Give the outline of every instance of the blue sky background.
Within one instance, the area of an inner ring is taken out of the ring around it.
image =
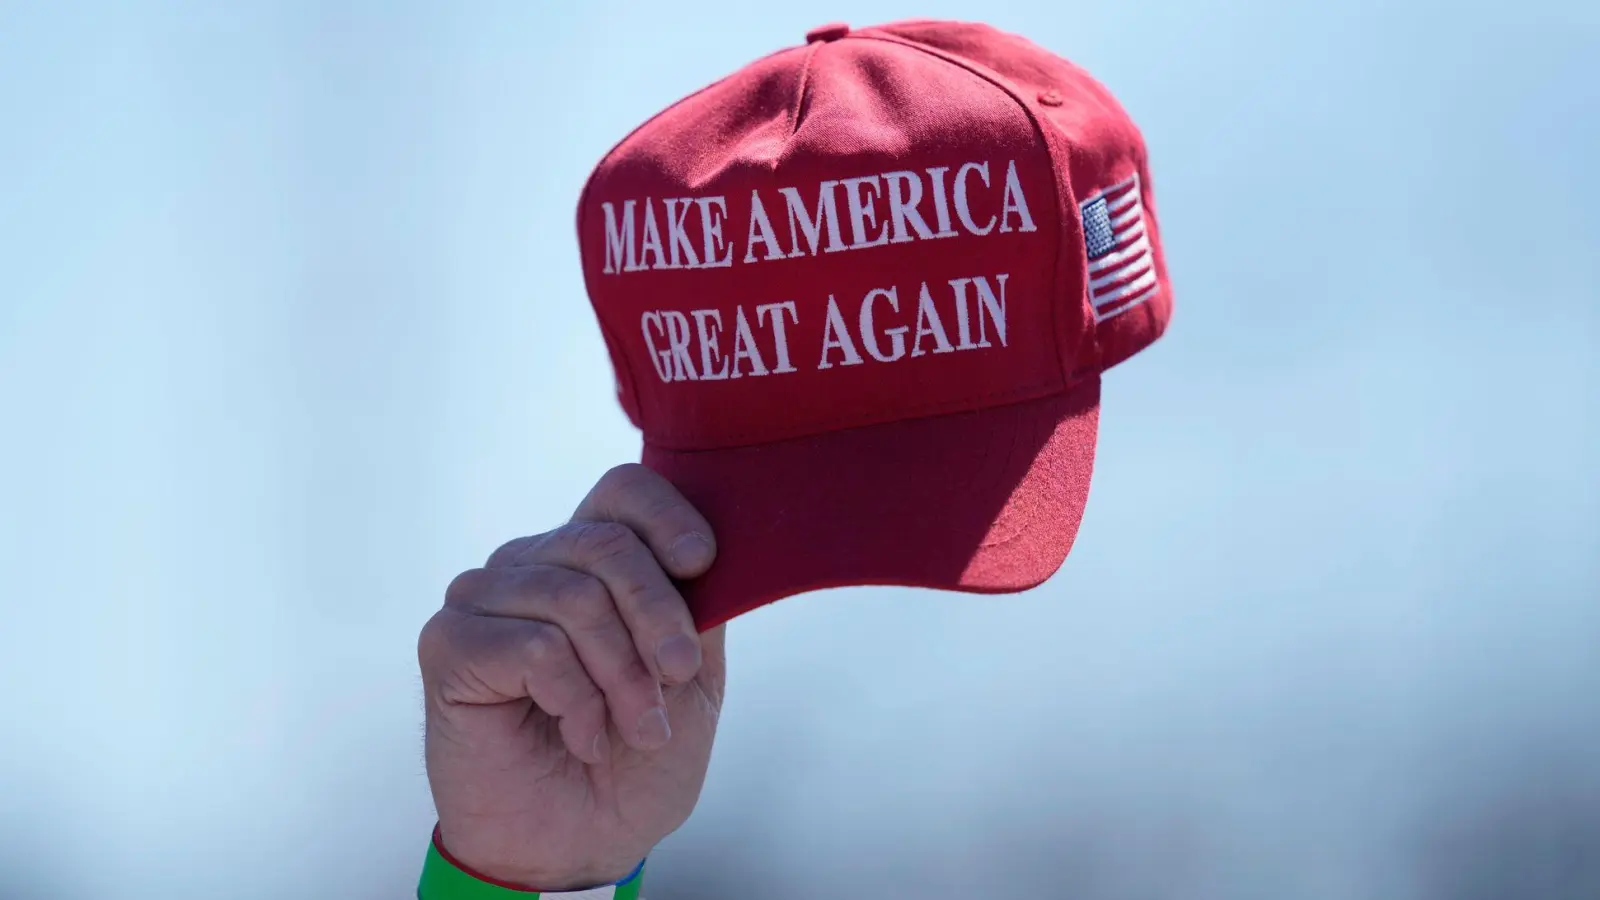
[[[729,701],[703,805],[652,864],[656,897],[735,897],[744,878],[764,881],[761,897],[996,896],[1043,889],[1078,898],[1442,898],[1600,895],[1600,223],[1600,6],[1589,2],[929,2],[921,3],[0,3],[0,643],[0,895],[19,898],[400,897],[411,888],[432,821],[422,764],[414,637],[452,577],[504,540],[558,523],[600,472],[637,454],[580,281],[571,217],[583,177],[611,143],[660,107],[829,20],[984,19],[1085,64],[1117,93],[1147,134],[1178,306],[1167,338],[1108,378],[1095,489],[1075,554],[1057,578],[1027,596],[982,599],[887,588],[837,591],[785,601],[732,625]]]

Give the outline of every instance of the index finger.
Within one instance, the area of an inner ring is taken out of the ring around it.
[[[715,540],[709,523],[670,482],[643,465],[625,464],[612,469],[603,476],[579,505],[573,517],[573,521],[613,521],[629,526],[646,544],[668,572],[678,578],[692,578],[704,573],[715,558]]]

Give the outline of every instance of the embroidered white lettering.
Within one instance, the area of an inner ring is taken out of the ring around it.
[[[628,271],[637,271],[649,268],[662,268],[665,263],[665,256],[662,245],[659,229],[656,222],[652,198],[646,198],[644,210],[643,233],[639,258],[637,264],[629,266]],[[653,252],[655,256],[655,263],[648,262],[648,256]]]
[[[702,369],[700,375],[701,380],[723,380],[728,378],[729,360],[720,353],[720,340],[722,321],[720,311],[715,309],[696,309],[691,312],[696,324],[697,333],[700,345]],[[716,367],[720,359],[720,368]]]
[[[854,345],[850,331],[843,319],[834,296],[830,294],[828,299],[821,359],[818,369],[830,369],[833,364],[828,360],[829,351],[836,348],[840,350],[843,357],[840,364],[845,366],[862,364],[863,360]]]
[[[790,258],[817,254],[824,226],[827,232],[826,252],[834,252],[846,249],[841,237],[836,203],[833,189],[838,185],[839,181],[825,181],[820,184],[817,211],[814,216],[808,213],[803,199],[795,187],[779,188],[786,200],[791,244]],[[799,243],[802,235],[806,238],[807,245],[804,250]]]
[[[963,165],[958,171],[955,181],[955,201],[957,215],[964,227],[972,234],[981,236],[986,235],[995,228],[995,219],[992,215],[987,225],[981,228],[972,220],[968,202],[968,173],[975,171],[981,175],[984,187],[990,186],[990,180],[988,163],[968,163]]]
[[[641,326],[647,349],[656,372],[663,382],[670,382],[672,378],[671,360],[672,356],[671,351],[658,349],[655,337],[658,333],[663,341],[666,337],[662,324],[661,313],[654,311],[648,311],[641,316]]]
[[[730,378],[741,378],[744,374],[740,368],[742,360],[749,360],[750,376],[765,376],[769,373],[751,332],[750,326],[741,307],[735,307],[735,339]]]
[[[959,234],[952,228],[944,177],[948,171],[948,167],[932,167],[927,170],[933,189],[936,219],[939,231],[933,236],[939,238],[955,237]]]
[[[886,299],[894,312],[898,313],[900,308],[896,288],[871,290],[863,299],[860,314],[860,323],[862,344],[873,358],[881,362],[893,362],[906,355],[905,335],[910,329],[905,325],[884,329],[883,334],[890,338],[892,350],[886,354],[882,351],[878,342],[878,334],[874,327],[873,302],[880,297]]]
[[[1015,213],[1019,219],[1018,232],[1032,232],[1036,229],[1021,188],[1016,169],[1015,161],[1009,161],[1007,169],[1002,210],[999,231],[1004,234],[1013,230],[1009,223],[1011,215]]]
[[[911,353],[913,357],[923,355],[926,351],[922,347],[924,336],[932,336],[935,343],[933,353],[946,353],[955,351],[947,337],[942,320],[933,301],[927,282],[922,282],[920,289],[917,315]]]
[[[1007,160],[1003,179],[991,179],[990,161],[971,161],[958,166],[952,179],[950,166],[932,166],[919,172],[903,170],[817,182],[814,207],[802,193],[807,187],[787,186],[772,189],[764,200],[761,187],[751,188],[743,263],[750,264],[925,240],[957,237],[963,232],[976,236],[1038,230],[1024,193],[1015,160]],[[737,248],[730,236],[729,206],[725,195],[660,198],[665,217],[665,231],[658,217],[654,197],[601,202],[604,229],[601,273],[609,275],[647,270],[717,268],[734,266]],[[768,210],[771,203],[782,203],[788,239],[779,234]],[[981,224],[974,218],[974,202],[981,210],[998,201],[998,211]],[[932,225],[922,202],[931,198]],[[841,217],[838,189],[843,186],[844,212]]]
[[[747,264],[756,262],[755,248],[758,243],[762,244],[765,248],[763,259],[768,260],[783,258],[785,254],[779,246],[771,223],[760,197],[759,190],[751,190],[751,211],[747,241],[747,251],[743,261]]]
[[[879,225],[875,204],[880,191],[880,180],[878,176],[845,179],[841,182],[845,188],[853,238],[850,250],[883,245],[888,243],[888,222]],[[867,233],[869,228],[877,228],[877,236],[869,239]]]
[[[623,205],[622,220],[618,223],[614,204],[610,202],[602,203],[605,221],[605,252],[603,273],[614,274],[624,270],[632,271],[635,267],[634,220],[635,200],[626,200]]]
[[[765,304],[757,306],[757,321],[758,327],[770,313],[775,342],[777,366],[773,371],[776,374],[798,371],[791,365],[783,313],[787,312],[789,319],[799,324],[795,301],[788,301],[780,303]]]
[[[725,197],[720,196],[696,198],[699,208],[704,251],[703,267],[730,267],[732,263],[733,248],[723,237],[722,226],[727,214]]]
[[[918,208],[923,192],[921,181],[916,172],[898,171],[884,174],[889,204],[890,218],[893,233],[892,242],[897,243],[910,242],[917,239],[931,239],[936,237],[924,220]],[[907,229],[908,224],[915,237]]]
[[[663,268],[699,268],[699,262],[684,225],[688,211],[693,205],[693,198],[668,198],[663,201],[666,208],[668,235],[668,247],[670,263]]]
[[[697,374],[689,353],[691,333],[687,317],[681,312],[673,310],[660,312],[666,327],[673,381],[697,380]]]

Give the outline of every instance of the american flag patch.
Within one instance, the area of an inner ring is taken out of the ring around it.
[[[1136,174],[1079,204],[1088,258],[1089,297],[1098,323],[1135,307],[1154,296],[1158,287],[1153,254],[1144,219],[1139,180]]]

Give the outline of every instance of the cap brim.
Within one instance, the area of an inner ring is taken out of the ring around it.
[[[782,442],[724,450],[676,452],[645,444],[642,462],[668,479],[705,515],[715,531],[719,556],[707,575],[679,585],[702,631],[775,600],[813,590],[852,585],[894,585],[982,593],[1020,592],[1044,582],[1062,565],[1075,539],[1090,487],[1098,423],[1100,384],[1096,378],[1052,397],[973,412],[846,430]]]

